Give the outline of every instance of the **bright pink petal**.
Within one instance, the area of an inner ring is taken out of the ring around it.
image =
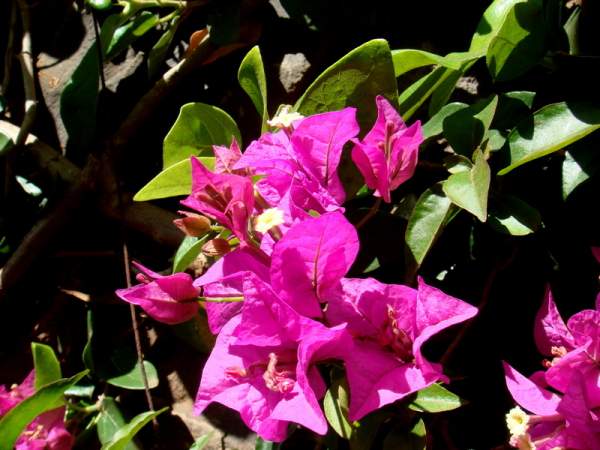
[[[446,294],[440,290],[428,285],[419,276],[418,283],[418,290],[416,308],[416,336],[414,344],[415,355],[420,351],[420,347],[432,336],[446,328],[474,317],[479,312],[477,308],[463,301]]]
[[[391,202],[390,191],[390,178],[388,172],[388,167],[385,155],[379,147],[370,145],[365,145],[355,140],[355,145],[352,151],[352,159],[363,176],[366,185],[371,189],[375,189],[375,195],[381,197],[387,203]]]
[[[357,233],[355,229],[341,213],[333,212],[295,224],[275,246],[272,256],[271,275],[272,286],[282,298],[301,314],[311,317],[321,317],[320,302],[326,301],[326,293],[335,286],[349,269],[357,254],[359,245]]]
[[[414,124],[400,132],[396,135],[392,145],[392,150],[389,169],[390,185],[390,190],[393,191],[406,181],[412,177],[415,171],[418,161],[419,147],[423,141],[423,137],[421,125],[417,120]]]
[[[577,313],[570,318],[567,323],[567,327],[571,332],[575,346],[586,346],[588,355],[594,360],[600,363],[600,311],[592,310],[584,310]]]
[[[318,114],[305,118],[293,132],[291,140],[300,162],[304,168],[319,180],[320,184],[326,188],[340,204],[345,200],[345,193],[337,172],[344,144],[358,134],[359,128],[356,118],[356,108],[346,108],[342,110]]]
[[[505,362],[503,362],[506,384],[514,400],[525,409],[535,414],[546,416],[552,415],[557,413],[557,408],[561,398],[557,395],[537,385],[529,379],[522,375]]]
[[[350,397],[349,420],[358,420],[367,414],[381,407],[403,398],[437,381],[435,378],[425,377],[420,369],[413,364],[400,362],[393,354],[384,350],[376,343],[365,341],[355,341],[355,345],[349,350],[347,355],[344,359],[350,390]]]
[[[233,138],[230,148],[223,146],[213,146],[213,150],[215,155],[215,165],[214,169],[216,173],[233,173],[235,164],[239,161],[242,156],[242,154],[238,144],[235,138]]]
[[[552,355],[551,347],[564,347],[568,350],[573,349],[573,340],[572,336],[560,315],[554,302],[550,289],[547,289],[543,304],[537,314],[534,327],[534,335],[536,344],[540,352],[545,355]]]

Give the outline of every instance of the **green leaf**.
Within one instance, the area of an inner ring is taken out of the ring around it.
[[[202,247],[208,239],[208,235],[206,235],[201,238],[186,236],[181,243],[174,257],[172,273],[183,272],[197,257],[200,254]]]
[[[521,120],[529,115],[536,93],[528,91],[513,91],[498,95],[498,104],[496,109],[496,113],[492,122],[492,127],[502,130],[507,130],[511,129]]]
[[[82,352],[82,360],[85,366],[92,374],[95,372],[95,368],[93,354],[93,347],[94,325],[94,319],[93,315],[92,310],[88,310],[86,316],[86,321],[87,339],[86,343]]]
[[[141,367],[137,359],[136,353],[126,348],[122,348],[114,351],[110,358],[111,367],[108,372],[102,374],[107,383],[119,387],[132,390],[141,390],[145,389]],[[145,370],[149,389],[157,387],[159,383],[159,379],[156,369],[153,364],[148,361],[144,360],[143,363]]]
[[[279,444],[269,441],[263,439],[257,436],[255,446],[255,450],[276,450],[279,448]]]
[[[455,78],[457,73],[460,74],[460,72],[442,67],[437,67],[432,72],[416,81],[402,92],[399,96],[399,109],[401,114],[405,121],[409,119],[432,94],[449,79]]]
[[[471,155],[474,149],[478,147],[485,138],[495,113],[496,108],[498,101],[498,96],[492,96],[492,97],[482,100],[467,108],[461,109],[445,118],[443,122],[443,129],[444,135],[454,150],[461,155]]]
[[[432,94],[431,97],[428,108],[428,113],[430,117],[438,112],[447,103],[455,89],[458,81],[470,66],[470,64],[459,70],[452,71],[451,75],[444,79],[444,80],[435,90]]]
[[[190,161],[186,159],[179,162],[169,167],[161,172],[143,187],[134,197],[134,201],[145,201],[184,195],[189,195],[191,192],[192,181],[191,176],[191,168]],[[199,159],[204,165],[210,169],[214,168],[214,157],[200,157]]]
[[[470,107],[466,104],[461,102],[455,102],[447,104],[443,107],[424,124],[422,129],[424,138],[427,139],[438,135],[443,132],[443,123],[446,118],[461,110]]]
[[[348,106],[358,107],[357,119],[362,128],[370,127],[376,118],[377,112],[375,101],[375,95],[382,95],[395,104],[397,96],[397,87],[391,54],[387,41],[380,39],[375,39],[364,44],[351,51],[324,71],[308,88],[295,105],[295,109],[304,115],[308,115],[341,109]]]
[[[434,384],[417,392],[416,397],[409,403],[408,407],[413,410],[421,412],[435,413],[453,410],[462,406],[463,402],[457,395],[447,390],[439,384]]]
[[[0,450],[12,450],[17,439],[26,426],[39,415],[45,412],[56,408],[64,404],[64,392],[76,383],[87,374],[87,371],[83,371],[70,378],[61,379],[45,386],[7,412],[0,420]]]
[[[60,115],[68,136],[67,150],[72,149],[87,149],[93,141],[95,136],[97,104],[98,100],[100,62],[99,62],[97,45],[96,41],[88,50],[66,84],[60,98]]]
[[[148,423],[160,414],[168,410],[170,408],[166,407],[154,412],[150,411],[139,414],[133,418],[130,422],[119,429],[113,436],[111,440],[102,446],[101,450],[124,450],[137,433]]]
[[[395,429],[385,437],[383,444],[383,450],[396,450],[400,449],[405,450],[426,450],[426,428],[423,420],[419,419],[413,427],[409,431]]]
[[[600,127],[600,108],[594,105],[586,103],[569,103],[561,102],[545,106],[523,121],[509,133],[508,141],[510,156],[510,164],[497,173],[503,175],[524,164],[559,150],[589,134]]]
[[[529,0],[522,3],[518,3],[510,9],[496,35],[490,42],[486,57],[486,62],[491,75],[498,81],[505,81],[513,79],[523,74],[539,62],[546,52],[546,31],[543,4],[542,0]]]
[[[167,53],[180,23],[179,17],[172,20],[172,21],[152,48],[149,53],[147,63],[149,78],[153,78],[157,75],[161,65],[167,57]]]
[[[582,140],[570,146],[566,153],[562,166],[562,187],[563,199],[566,199],[579,185],[587,180],[593,175],[599,171],[600,167],[600,155],[598,151],[594,151],[590,146],[596,145],[585,140]]]
[[[580,54],[579,46],[579,27],[582,8],[578,6],[576,6],[565,23],[564,28],[568,41],[569,47],[569,54],[575,56]]]
[[[325,395],[323,402],[324,412],[328,422],[338,435],[345,439],[350,439],[353,431],[353,427],[348,418],[348,406],[349,404],[348,385],[343,375],[335,377]]]
[[[213,155],[212,145],[230,146],[234,137],[241,146],[241,136],[236,123],[226,112],[217,107],[202,103],[189,103],[182,106],[178,118],[166,136],[163,143],[163,170],[181,161],[189,159],[190,156]]]
[[[471,58],[471,55],[466,52],[458,53],[451,53],[444,57],[425,51],[413,49],[400,49],[391,51],[394,68],[395,76],[398,77],[409,71],[422,67],[432,65],[438,65],[455,70],[459,70],[463,62]]]
[[[470,45],[469,52],[475,54],[482,56],[486,55],[489,46],[491,42],[495,37],[505,21],[508,14],[515,5],[526,0],[494,0],[484,13],[478,25]]]
[[[490,215],[488,220],[490,225],[499,232],[515,236],[522,236],[530,234],[538,230],[541,225],[541,216],[537,210],[518,198],[511,196],[506,196],[497,199],[490,211]]]
[[[95,390],[95,385],[90,383],[88,380],[83,380],[83,381],[73,386],[64,392],[66,396],[85,398],[91,399]]]
[[[465,171],[453,174],[443,183],[443,190],[453,203],[462,208],[470,212],[474,215],[482,222],[487,221],[487,212],[488,194],[491,176],[489,166],[480,150],[476,150],[474,157],[474,164],[471,170],[467,172]]]
[[[454,214],[455,210],[450,199],[446,197],[441,188],[441,183],[438,183],[423,193],[418,200],[414,208],[408,223],[405,236],[406,243],[417,265],[421,265],[426,255],[446,224],[450,221]]]
[[[267,130],[267,121],[269,117],[267,105],[267,97],[266,78],[261,53],[258,46],[254,46],[246,55],[242,61],[238,71],[238,81],[243,90],[247,93],[261,117],[261,129],[263,132]]]
[[[108,444],[117,432],[127,424],[123,416],[123,415],[114,399],[109,397],[103,397],[100,406],[100,411],[98,415],[97,428],[98,439],[99,439],[101,445]],[[139,447],[131,440],[124,448],[124,450],[139,450]]]
[[[14,146],[14,143],[12,139],[2,133],[0,133],[0,156],[2,155],[9,150]]]
[[[113,4],[112,0],[86,0],[86,3],[96,10],[101,10],[99,11],[110,9],[113,5]]]
[[[38,343],[31,343],[31,347],[35,373],[35,389],[36,391],[46,385],[54,382],[62,378],[62,374],[59,362],[52,347]]]
[[[450,154],[444,158],[444,167],[452,174],[471,170],[473,163],[469,159],[464,156],[456,154]]]
[[[159,14],[154,14],[148,11],[143,11],[126,24],[121,26],[114,31],[104,55],[104,60],[111,60],[125,50],[136,40],[152,29],[158,24],[159,18]]]
[[[190,448],[189,450],[202,450],[205,448],[209,441],[212,434],[213,433],[209,433],[198,438]]]

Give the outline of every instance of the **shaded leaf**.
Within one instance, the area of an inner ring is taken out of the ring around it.
[[[405,236],[407,245],[417,265],[421,265],[425,257],[442,230],[456,211],[450,200],[444,193],[441,188],[441,183],[438,183],[423,193],[418,200],[414,208],[408,223]]]
[[[259,437],[257,437],[255,445],[255,450],[275,450],[279,449],[279,444],[269,441],[263,439]]]
[[[348,418],[348,406],[349,404],[348,385],[343,375],[334,378],[324,397],[323,404],[324,412],[328,422],[338,435],[345,439],[350,439],[353,431],[353,427]]]
[[[35,373],[35,382],[34,386],[36,391],[46,385],[54,382],[62,378],[62,374],[59,362],[52,347],[38,343],[31,343],[31,347]]]
[[[386,437],[383,443],[383,450],[395,450],[399,449],[406,450],[426,450],[426,430],[425,425],[422,419],[419,419],[413,427],[409,431],[395,429],[390,433]]]
[[[189,450],[201,450],[205,448],[208,443],[212,433],[209,433],[209,434],[199,437],[190,448]]]
[[[125,419],[117,404],[113,398],[107,397],[103,397],[100,404],[100,411],[98,415],[97,428],[98,439],[102,445],[109,443],[118,430],[122,429],[126,424]],[[124,450],[137,450],[140,448],[131,440],[124,448]]]
[[[453,203],[462,208],[470,212],[474,215],[482,222],[487,221],[487,210],[488,194],[491,176],[489,166],[480,150],[476,150],[474,158],[474,164],[471,170],[467,172],[465,171],[453,174],[443,183],[443,190]]]
[[[45,386],[7,412],[0,420],[0,450],[12,450],[17,439],[25,427],[39,415],[47,411],[55,409],[64,403],[64,392],[76,383],[87,374],[87,371],[83,371],[69,378],[59,380]]]
[[[201,238],[186,236],[181,243],[174,257],[172,273],[183,272],[197,257],[200,254],[202,247],[208,238],[208,234]]]
[[[533,233],[539,229],[541,225],[541,216],[537,210],[521,200],[512,196],[506,196],[496,200],[490,211],[489,224],[498,231],[515,236],[521,236]]]
[[[517,123],[529,115],[536,93],[529,91],[512,91],[503,93],[498,96],[498,104],[496,109],[496,113],[492,122],[492,127],[504,130],[512,129]]]
[[[212,146],[217,145],[230,146],[234,137],[241,146],[241,136],[236,123],[226,112],[217,107],[202,103],[189,103],[182,106],[177,119],[165,138],[163,144],[163,170],[181,161],[189,159],[190,156],[213,155]]]
[[[261,117],[261,130],[264,132],[267,128],[266,122],[269,117],[267,105],[267,98],[266,77],[261,54],[258,46],[254,46],[245,56],[240,65],[238,72],[238,80],[240,85],[249,96]]]
[[[144,201],[185,195],[189,195],[191,192],[192,179],[191,178],[191,166],[189,160],[183,160],[162,171],[137,192],[134,197],[134,201]],[[214,168],[214,157],[200,157],[199,159],[204,165],[210,169]]]
[[[490,43],[487,51],[486,60],[489,71],[497,81],[504,81],[512,79],[526,72],[538,62],[544,56],[546,48],[546,32],[542,0],[530,0],[516,4],[509,10],[500,28]]]
[[[545,106],[523,121],[509,133],[508,142],[510,154],[510,164],[497,173],[503,175],[528,162],[547,155],[563,148],[587,135],[600,127],[600,108],[594,105],[586,103],[571,103],[561,102]]]
[[[565,155],[565,158],[562,164],[562,189],[563,199],[566,199],[580,184],[584,182],[600,170],[600,154],[589,147],[594,144],[588,143],[588,140],[582,140],[570,146]]]
[[[110,357],[110,366],[106,367],[101,376],[110,384],[119,387],[132,390],[142,390],[145,388],[143,378],[142,371],[135,352],[126,348],[122,348],[114,351]],[[145,360],[143,361],[149,388],[151,389],[159,385],[159,381],[157,371],[153,364]]]
[[[460,102],[454,102],[448,104],[444,106],[424,124],[422,130],[424,138],[427,139],[431,137],[439,135],[443,132],[443,123],[445,118],[451,115],[460,110],[467,108],[470,105]]]
[[[295,109],[305,115],[310,115],[323,112],[339,110],[347,106],[353,106],[358,108],[357,117],[359,124],[364,128],[371,126],[377,115],[375,100],[376,95],[382,95],[394,104],[397,97],[397,87],[391,53],[387,41],[380,39],[375,39],[367,42],[347,54],[324,71],[308,88],[295,105]]]
[[[157,75],[161,65],[167,57],[167,53],[180,23],[179,18],[175,18],[171,23],[151,49],[148,56],[147,64],[149,77],[153,78]]]
[[[460,110],[445,118],[443,122],[443,129],[444,135],[454,150],[461,155],[471,155],[474,149],[478,147],[485,138],[495,113],[498,100],[498,96],[494,96],[480,101],[466,108]]]
[[[158,14],[154,14],[147,11],[143,11],[136,15],[132,20],[116,29],[112,35],[104,55],[105,60],[111,60],[117,56],[139,38],[158,24],[159,18]]]
[[[127,445],[142,428],[154,418],[170,408],[166,407],[154,412],[150,411],[142,413],[136,416],[128,423],[115,432],[111,440],[102,446],[102,450],[124,450],[127,446]]]
[[[453,410],[462,406],[463,402],[457,395],[447,390],[439,384],[434,384],[417,392],[415,397],[408,406],[410,409],[421,412],[435,413]]]
[[[14,143],[11,138],[10,138],[2,133],[0,133],[0,156],[7,151],[11,149],[14,145]]]
[[[428,109],[428,113],[430,117],[438,112],[445,105],[446,105],[452,94],[456,88],[456,84],[471,65],[470,63],[458,70],[454,70],[435,90],[432,94]]]

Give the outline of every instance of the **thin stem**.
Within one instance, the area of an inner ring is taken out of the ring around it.
[[[153,412],[155,411],[152,397],[150,393],[149,385],[147,375],[143,361],[144,361],[138,323],[134,305],[130,303],[130,312],[135,342],[137,356],[143,381],[145,394],[149,410]],[[130,264],[128,250],[126,243],[124,241],[123,246],[123,261],[127,288],[131,288],[131,279]],[[152,422],[156,432],[158,426],[158,422],[155,417]]]
[[[106,89],[106,84],[104,72],[104,58],[102,48],[102,44],[99,29],[97,17],[94,9],[92,9],[93,22],[93,26],[95,35],[97,53],[98,53],[99,70],[99,74],[101,83],[101,87],[103,91]]]
[[[244,297],[240,296],[236,297],[198,297],[196,301],[201,302],[219,303],[240,302],[244,301]]]
[[[23,32],[21,50],[19,57],[21,68],[25,94],[25,115],[16,141],[14,146],[20,146],[24,144],[35,119],[37,104],[34,76],[34,67],[32,53],[32,47],[30,27],[30,20],[29,7],[25,0],[17,0],[21,15]]]
[[[381,197],[379,197],[364,217],[359,221],[355,227],[359,229],[367,223],[377,212],[382,202],[382,201]]]
[[[13,1],[11,8],[11,13],[9,26],[8,31],[9,32],[6,47],[6,51],[4,57],[4,71],[3,76],[2,83],[0,87],[0,95],[4,95],[7,91],[10,80],[11,71],[13,58],[13,54],[14,38],[16,26],[17,14],[17,6]]]

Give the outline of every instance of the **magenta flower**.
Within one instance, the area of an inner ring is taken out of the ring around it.
[[[552,298],[551,292],[548,290],[543,304],[537,316],[534,330],[536,343],[541,353],[547,356],[553,356],[552,360],[546,362],[547,370],[544,375],[546,383],[560,392],[565,393],[571,384],[574,374],[582,377],[586,394],[593,405],[600,407],[600,310],[583,310],[573,315],[565,325]]]
[[[192,194],[185,199],[181,203],[190,208],[198,211],[212,218],[233,232],[242,242],[246,242],[248,238],[248,220],[253,211],[254,203],[253,185],[250,179],[239,175],[224,173],[214,173],[209,170],[195,157],[191,157],[192,173]]]
[[[123,300],[129,303],[140,306],[149,316],[158,321],[169,324],[176,324],[189,320],[197,314],[199,306],[197,302],[199,291],[194,287],[192,277],[185,273],[178,273],[171,275],[163,276],[148,269],[137,263],[133,263],[140,272],[137,278],[142,283],[130,288],[117,290],[116,294]]]
[[[214,173],[226,173],[242,175],[246,174],[246,170],[236,170],[233,168],[242,156],[242,153],[236,139],[233,138],[230,148],[223,146],[213,146],[213,150],[215,157]]]
[[[314,364],[318,361],[335,357],[341,347],[346,347],[344,326],[331,329],[319,323],[301,316],[280,299],[268,285],[252,274],[244,280],[244,302],[242,314],[234,317],[223,327],[217,339],[216,345],[205,366],[195,404],[195,413],[200,414],[210,402],[218,402],[239,412],[243,421],[263,439],[279,442],[285,439],[289,422],[298,423],[320,434],[327,433],[327,425],[318,401],[325,394],[326,386]]]
[[[418,280],[418,290],[406,286],[381,283],[371,278],[365,279],[343,279],[338,297],[330,297],[326,315],[328,322],[333,325],[347,322],[347,330],[355,337],[353,349],[343,356],[349,383],[351,398],[349,413],[350,420],[358,420],[370,412],[424,388],[438,381],[447,381],[440,366],[426,360],[421,352],[422,345],[432,336],[444,329],[473,317],[478,309]]]
[[[270,275],[272,286],[286,302],[298,312],[309,317],[322,317],[321,304],[327,301],[330,293],[350,268],[358,252],[359,244],[356,230],[341,213],[332,212],[297,223],[290,228],[284,236],[274,247]]]
[[[504,367],[507,386],[513,398],[521,406],[512,409],[506,416],[507,426],[511,435],[510,444],[520,449],[550,450],[560,448],[578,450],[588,450],[600,448],[600,420],[589,404],[589,400],[581,389],[583,384],[579,374],[573,378],[573,382],[563,396],[554,393],[535,382],[523,376],[505,362]],[[519,407],[524,408],[529,414],[524,411]]]
[[[15,450],[70,450],[73,446],[74,442],[74,438],[66,429],[64,423],[64,418],[65,408],[61,407],[42,414],[34,419],[21,434],[18,439],[15,446]],[[0,417],[1,417],[24,400],[34,394],[34,372],[32,371],[19,386],[15,386],[8,390],[3,386],[0,386]]]
[[[352,151],[352,159],[363,176],[368,187],[375,190],[375,195],[380,197],[387,203],[391,202],[391,192],[407,180],[412,177],[417,164],[419,147],[423,140],[421,126],[419,120],[407,128],[402,119],[393,106],[383,96],[377,96],[376,100],[378,111],[378,117],[373,127],[362,141],[354,140],[355,146]]]
[[[217,260],[205,273],[194,281],[194,286],[202,289],[202,296],[208,298],[222,298],[243,296],[243,281],[247,274],[252,273],[265,282],[269,282],[268,261],[263,258],[258,250],[249,247],[239,248]],[[213,334],[219,333],[221,329],[229,320],[240,312],[243,304],[242,302],[232,302],[216,303],[207,301],[205,305],[209,328]]]

